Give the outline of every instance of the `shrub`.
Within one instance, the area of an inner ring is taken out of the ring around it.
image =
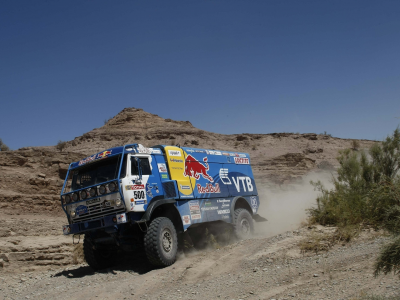
[[[67,146],[67,142],[59,140],[56,146],[56,150],[57,148],[61,153],[66,146]]]
[[[368,154],[364,152],[358,153],[349,149],[341,151],[337,159],[340,165],[337,178],[333,180],[334,188],[330,190],[325,189],[321,182],[311,182],[321,193],[317,200],[317,207],[309,210],[310,221],[319,223],[323,225],[331,224],[342,228],[353,225],[369,225],[379,228],[385,228],[397,237],[391,243],[384,247],[377,261],[375,268],[375,275],[381,273],[400,272],[400,178],[399,174],[400,164],[400,131],[398,127],[392,135],[387,137],[382,143],[377,143],[370,148]]]
[[[6,144],[5,145],[1,139],[0,140],[0,151],[9,151],[10,149]]]
[[[360,142],[357,140],[352,140],[351,145],[351,149],[352,149],[356,151],[358,151],[360,147]]]

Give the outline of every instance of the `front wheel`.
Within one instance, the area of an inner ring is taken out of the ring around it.
[[[252,217],[250,213],[245,209],[239,208],[241,209],[236,209],[234,212],[234,232],[237,238],[239,239],[243,239],[250,238],[252,235],[254,231],[254,226]]]
[[[112,249],[102,248],[104,249],[95,249],[93,244],[91,240],[85,235],[83,246],[84,254],[85,259],[89,266],[93,268],[94,270],[98,270],[108,268],[114,265],[116,261],[117,255]]]
[[[168,218],[164,217],[160,217],[151,221],[150,225],[145,235],[144,240],[144,244],[146,255],[150,263],[154,265],[163,267],[171,265],[175,262],[177,253],[178,246],[177,235],[175,228],[172,222]]]

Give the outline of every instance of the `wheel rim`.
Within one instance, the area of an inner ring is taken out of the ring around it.
[[[250,234],[251,230],[250,224],[248,220],[246,219],[242,219],[240,223],[240,225],[241,231],[243,235],[248,236]]]
[[[164,251],[169,252],[171,251],[173,244],[172,236],[170,231],[166,229],[162,232],[162,246]]]

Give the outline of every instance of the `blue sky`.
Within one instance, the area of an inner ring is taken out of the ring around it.
[[[334,136],[345,138],[360,138],[381,140],[395,129],[400,122],[400,1],[323,1],[253,0],[141,1],[7,1],[0,1],[0,138],[12,149],[28,146],[43,146],[56,144],[58,140],[70,140],[104,124],[104,120],[113,116],[126,107],[140,108],[165,118],[189,121],[198,128],[219,133],[328,132]]]

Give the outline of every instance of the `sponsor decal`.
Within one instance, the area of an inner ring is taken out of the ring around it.
[[[238,154],[236,153],[230,153],[230,156],[238,156]]]
[[[228,207],[230,207],[230,204],[222,204],[221,208]]]
[[[201,184],[197,184],[197,187],[198,193],[202,194],[207,193],[220,193],[220,188],[218,183],[216,183],[214,187],[211,183],[207,183],[205,187],[201,186]]]
[[[227,157],[227,162],[230,163],[231,163],[231,157],[229,157],[231,156]]]
[[[201,210],[204,211],[216,210],[219,208],[216,206],[209,206],[207,207],[202,207]]]
[[[153,189],[153,185],[152,187],[148,182],[146,185],[146,192],[149,197],[153,197],[152,191],[151,190]]]
[[[88,213],[88,209],[87,206],[81,205],[79,205],[76,209],[75,211],[77,216]]]
[[[191,153],[195,152],[195,150],[191,149],[187,149],[186,152],[190,152]]]
[[[212,177],[208,174],[209,166],[207,162],[208,161],[207,157],[204,157],[203,160],[205,164],[205,166],[201,163],[191,155],[188,155],[185,160],[185,170],[183,174],[185,177],[189,176],[194,177],[197,181],[200,177],[200,175],[204,178],[212,182],[214,181]]]
[[[100,198],[95,199],[86,201],[86,205],[89,205],[100,202]]]
[[[189,190],[192,188],[190,186],[186,185],[180,185],[180,188],[183,190]]]
[[[229,153],[225,152],[223,152],[222,155],[229,156]]]
[[[91,156],[81,160],[82,161],[79,161],[78,165],[80,166],[85,164],[91,162],[96,159],[96,155],[92,155],[94,156]]]
[[[241,192],[241,188],[240,183],[241,181],[242,185],[244,192],[250,191],[249,192],[253,191],[253,186],[251,180],[251,178],[246,176],[240,176],[242,177],[237,177],[235,180],[235,177],[232,177],[233,182],[236,188],[237,192]],[[246,191],[246,187],[247,185],[247,189]]]
[[[161,174],[161,178],[166,179],[168,179],[168,175],[166,174]]]
[[[203,150],[195,150],[196,153],[205,153],[205,151]]]
[[[131,211],[134,209],[135,204],[132,202],[130,203]]]
[[[177,150],[168,150],[169,156],[173,156],[180,157],[182,156],[181,152]]]
[[[230,202],[230,200],[224,199],[219,199],[218,198],[217,203],[223,203]]]
[[[230,217],[230,215],[228,214],[223,214],[221,217],[221,219],[229,219]]]
[[[183,160],[171,158],[170,159],[171,162],[179,163],[183,163]]]
[[[136,203],[134,204],[139,205],[143,205],[147,204],[147,200],[139,200],[134,202]]]
[[[150,148],[153,155],[154,154],[162,154],[162,153],[160,149],[156,149]]]
[[[223,184],[224,183],[226,185],[230,185],[232,184],[231,181],[228,176],[228,169],[226,168],[221,168],[219,172],[219,176]]]
[[[210,201],[205,201],[205,204],[203,205],[207,206],[211,206],[212,204],[212,202]]]
[[[239,157],[246,157],[246,154],[239,154]]]
[[[126,185],[125,188],[127,190],[140,190],[145,189],[145,186],[143,185]]]
[[[258,206],[257,202],[257,198],[253,196],[254,197],[250,197],[251,205],[254,211],[255,210],[256,210]]]
[[[104,151],[98,154],[97,155],[96,159],[100,159],[105,158],[109,155],[111,155],[112,151],[113,150],[106,151],[108,150]]]
[[[158,164],[158,169],[160,173],[167,173],[167,169],[166,164],[162,163],[158,163],[157,166]]]
[[[191,224],[191,220],[189,215],[186,215],[182,216],[182,219],[183,225],[189,225]]]
[[[192,220],[199,219],[201,219],[201,215],[200,210],[199,201],[195,200],[193,200],[188,202],[189,206],[190,213],[191,217]]]
[[[218,210],[218,214],[220,215],[221,214],[229,214],[230,213],[230,209],[226,209],[222,210]]]
[[[212,155],[221,155],[223,154],[219,151],[209,150],[205,150],[207,154]]]
[[[249,160],[248,158],[234,157],[235,164],[249,164]]]
[[[117,214],[117,224],[124,223],[126,223],[126,214],[124,213],[120,214]]]
[[[146,154],[150,154],[152,153],[152,149],[144,147],[142,144],[138,144],[137,149],[137,153]]]

